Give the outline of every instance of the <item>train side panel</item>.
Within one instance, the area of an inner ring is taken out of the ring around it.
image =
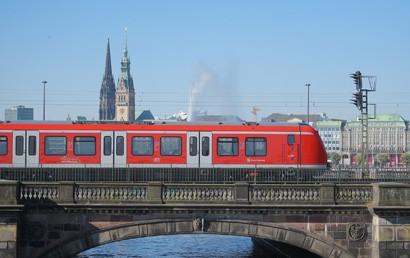
[[[185,167],[187,162],[187,150],[186,146],[187,136],[186,131],[185,133],[169,131],[163,132],[142,131],[140,132],[128,132],[127,141],[128,141],[127,156],[127,163],[131,167]]]
[[[213,134],[213,140],[214,144],[213,151],[214,162],[217,166],[230,165],[236,165],[239,167],[251,167],[257,165],[260,167],[298,167],[300,164],[300,132],[298,126],[266,126],[256,131],[255,128],[247,128],[230,132],[218,132]]]
[[[91,133],[84,130],[80,132],[61,131],[61,132],[40,132],[40,163],[44,166],[56,166],[60,165],[63,167],[92,166],[100,166],[101,160],[101,152],[100,147],[101,141],[100,133],[94,132]]]

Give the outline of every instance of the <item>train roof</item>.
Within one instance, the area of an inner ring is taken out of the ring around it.
[[[0,121],[0,124],[16,124],[41,125],[45,125],[49,124],[56,125],[82,124],[87,125],[185,125],[196,126],[194,125],[203,126],[221,125],[234,126],[244,125],[253,126],[310,126],[305,123],[290,122],[292,123],[284,122],[263,122],[259,123],[253,122],[231,122],[208,121],[200,122],[196,121],[192,122],[178,121],[171,121],[167,122],[163,121],[158,122],[152,121],[136,121],[132,122],[118,121],[93,121],[75,120],[69,121],[65,120],[61,121],[25,120],[16,120],[12,121]]]

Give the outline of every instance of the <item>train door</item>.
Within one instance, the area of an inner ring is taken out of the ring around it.
[[[212,133],[210,132],[188,132],[187,135],[187,167],[212,167],[212,145],[211,147]]]
[[[13,131],[13,166],[18,167],[39,167],[39,131]]]
[[[114,134],[113,131],[102,131],[101,134],[101,167],[113,167],[114,161],[114,156],[113,152],[114,152],[113,138]]]
[[[200,148],[200,167],[204,168],[207,167],[212,167],[212,133],[210,132],[200,132],[200,141],[201,139]]]
[[[114,146],[114,153],[113,151],[114,157],[114,166],[117,167],[126,167],[126,152],[127,148],[126,133],[125,131],[115,131],[114,133],[114,137],[115,141],[113,142]]]
[[[26,138],[26,166],[29,167],[39,167],[39,132],[37,131],[27,131]]]
[[[102,131],[101,134],[102,143],[101,146],[101,167],[126,167],[126,131]]]
[[[188,132],[187,135],[187,167],[199,167],[199,153],[200,149],[199,138],[199,132]]]
[[[298,135],[294,134],[290,134],[288,135],[287,136],[287,144],[285,144],[285,151],[286,159],[285,157],[286,163],[286,164],[293,165],[299,165],[299,141],[297,138]]]

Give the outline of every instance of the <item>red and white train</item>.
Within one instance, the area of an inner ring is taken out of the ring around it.
[[[193,124],[189,123],[143,124],[123,123],[119,124],[89,123],[43,123],[39,122],[27,123],[8,123],[0,123],[0,168],[38,168],[53,167],[76,168],[80,167],[131,168],[176,168],[273,168],[326,169],[327,157],[322,141],[316,130],[303,123],[237,124]]]

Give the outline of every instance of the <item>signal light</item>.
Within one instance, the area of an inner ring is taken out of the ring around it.
[[[353,78],[356,85],[356,90],[359,91],[362,89],[362,76],[360,71],[357,71],[353,74],[351,74],[351,78]]]
[[[351,103],[355,105],[358,109],[358,110],[362,110],[363,99],[363,95],[361,91],[357,91],[359,92],[353,93],[353,97],[355,98],[351,99]]]

